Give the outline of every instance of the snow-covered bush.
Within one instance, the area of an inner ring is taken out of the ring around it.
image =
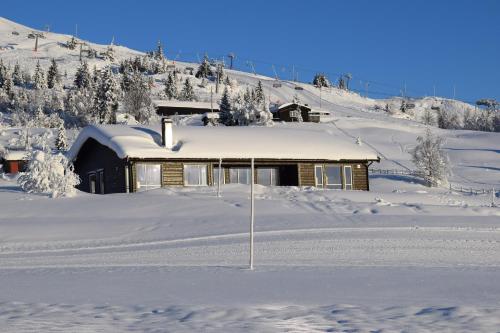
[[[62,196],[72,196],[75,192],[75,188],[80,182],[79,177],[74,173],[72,164],[63,154],[52,154],[48,151],[34,150],[29,155],[30,160],[27,167],[27,171],[19,176],[18,182],[22,189],[29,193],[34,193],[47,194],[54,198]]]
[[[411,153],[412,155],[412,161],[423,174],[424,179],[427,185],[431,187],[435,187],[447,184],[448,166],[448,162],[447,158],[441,149],[444,139],[440,137],[434,136],[429,128],[427,128],[425,136],[419,136],[417,139],[418,144]]]

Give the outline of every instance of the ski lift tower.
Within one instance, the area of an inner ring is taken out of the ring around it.
[[[230,68],[228,68],[232,70],[233,68],[233,62],[236,57],[236,55],[232,52],[230,52],[227,56],[230,60]]]

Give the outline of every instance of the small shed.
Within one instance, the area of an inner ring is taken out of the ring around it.
[[[10,150],[2,157],[0,157],[0,165],[2,165],[3,172],[11,174],[15,174],[19,172],[23,172],[26,171],[27,164],[28,160],[28,152],[24,150]]]
[[[312,109],[309,106],[296,103],[286,103],[277,107],[272,111],[275,115],[274,119],[279,119],[280,121],[291,122],[296,122],[300,121],[300,116],[303,122],[307,122],[311,121],[309,115]]]
[[[185,101],[163,100],[156,100],[152,102],[155,105],[157,114],[161,116],[170,117],[176,115],[193,115],[198,114],[202,115],[209,112],[219,112],[220,110],[218,103],[202,102]]]

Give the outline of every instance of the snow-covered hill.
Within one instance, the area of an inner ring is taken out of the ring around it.
[[[363,97],[357,93],[338,89],[334,87],[319,89],[313,85],[288,81],[282,81],[281,87],[272,87],[277,82],[274,78],[241,71],[225,70],[231,79],[237,80],[239,89],[243,90],[248,86],[256,86],[259,79],[263,84],[266,94],[272,103],[285,103],[291,101],[294,95],[298,96],[300,100],[316,109],[324,109],[338,114],[349,115],[359,115],[359,111],[371,113],[366,117],[372,117],[373,113],[386,114],[385,107],[398,111],[401,105],[401,98],[397,97],[379,100]],[[32,72],[38,60],[43,68],[48,68],[51,59],[55,59],[62,73],[67,73],[66,84],[71,83],[80,61],[80,47],[73,50],[68,49],[65,44],[72,39],[71,35],[40,31],[18,24],[0,16],[0,58],[7,64],[13,65],[17,62],[24,68]],[[444,108],[462,113],[466,110],[473,110],[474,106],[458,101],[435,97],[429,97],[409,101],[415,105],[414,112],[416,116],[403,114],[398,116],[410,119],[419,119],[422,112],[432,107],[439,107]],[[113,62],[100,58],[84,58],[89,64],[90,68],[96,67],[100,68],[110,65],[117,65],[121,60],[145,54],[122,46],[113,46],[115,58]],[[209,100],[211,87],[214,92],[214,83],[208,82],[205,87],[195,86],[198,96],[203,100]],[[106,51],[109,45],[102,45],[82,40],[85,50],[89,47],[96,50],[98,54]],[[169,65],[174,65],[183,72],[186,67],[196,68],[198,64],[175,61],[169,61]],[[167,75],[156,75],[154,79],[157,93],[163,86],[162,81]],[[38,38],[38,51],[34,51],[36,39],[27,37],[34,33],[42,34],[43,38]],[[202,81],[191,77],[199,85]]]

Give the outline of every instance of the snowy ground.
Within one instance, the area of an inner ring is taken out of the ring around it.
[[[213,189],[160,189],[148,193],[107,195],[98,199],[83,193],[72,199],[52,199],[23,193],[10,181],[0,181],[0,200],[2,207],[0,222],[0,325],[6,332],[68,332],[110,332],[139,331],[164,332],[179,331],[324,332],[461,331],[495,332],[500,324],[500,209],[489,207],[488,196],[453,194],[398,179],[373,178],[371,192],[322,191],[310,189],[258,187],[256,205],[256,271],[248,271],[248,188],[236,185],[224,186],[223,198],[217,198]]]

